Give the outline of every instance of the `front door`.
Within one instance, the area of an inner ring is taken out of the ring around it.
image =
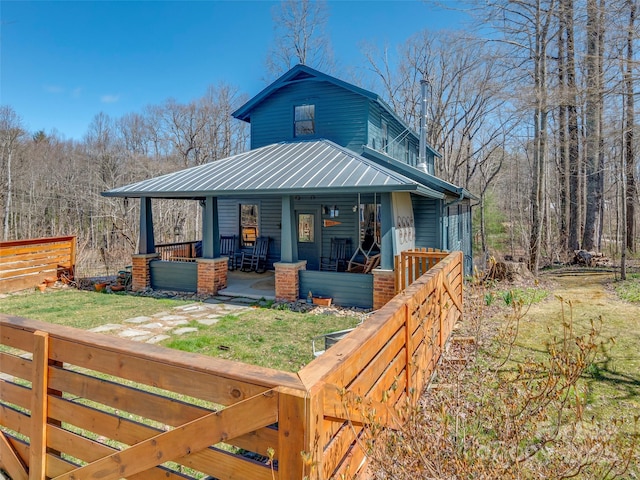
[[[318,270],[320,261],[320,248],[321,244],[320,233],[320,210],[312,209],[306,209],[304,210],[296,210],[298,249],[298,259],[307,261],[307,270]]]

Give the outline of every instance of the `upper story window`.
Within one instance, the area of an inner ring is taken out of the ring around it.
[[[315,105],[299,105],[294,107],[294,136],[297,137],[315,134]]]

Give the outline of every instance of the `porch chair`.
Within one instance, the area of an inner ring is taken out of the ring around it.
[[[237,243],[237,235],[232,235],[230,236],[220,236],[220,256],[228,256],[228,269],[233,271],[236,266],[235,263],[235,255]]]
[[[331,246],[330,257],[321,257],[320,268],[321,271],[344,271],[347,260],[350,254],[348,246],[350,242],[350,238],[331,238]]]
[[[254,271],[257,273],[264,273],[266,270],[269,242],[270,238],[268,237],[261,236],[256,239],[252,252],[250,253],[243,252],[240,263],[240,270],[245,271]]]

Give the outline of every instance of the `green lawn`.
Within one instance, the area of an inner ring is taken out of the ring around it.
[[[143,315],[149,315],[193,302],[165,299],[159,299],[121,294],[110,294],[70,289],[61,289],[42,292],[30,292],[11,295],[0,300],[0,313],[28,318],[41,321],[83,329],[90,329],[108,323],[120,323],[128,318]]]
[[[224,315],[215,325],[207,326],[194,321],[188,326],[195,327],[199,331],[166,340],[163,345],[171,348],[249,363],[255,365],[295,372],[313,359],[312,348],[312,338],[318,335],[355,326],[361,320],[356,316],[318,315],[266,308],[254,307],[239,313]],[[126,319],[139,316],[149,316],[161,312],[168,312],[174,307],[195,303],[185,301],[153,298],[123,294],[111,294],[65,289],[42,293],[32,292],[8,296],[0,300],[0,313],[28,318],[83,329],[89,329],[109,323],[121,323]]]

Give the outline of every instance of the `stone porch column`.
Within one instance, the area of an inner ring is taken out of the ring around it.
[[[381,308],[395,296],[395,274],[393,270],[380,269],[376,269],[372,270],[373,277],[373,309],[376,310]]]
[[[276,300],[281,301],[293,302],[298,300],[299,296],[299,270],[306,270],[307,261],[304,260],[296,262],[280,262],[274,263],[275,273],[275,294]]]
[[[160,257],[158,253],[147,253],[145,254],[136,254],[132,255],[132,291],[139,291],[144,290],[151,287],[150,262]]]
[[[217,258],[197,258],[197,293],[201,295],[217,295],[220,289],[226,288],[227,284],[228,257],[219,257]]]

